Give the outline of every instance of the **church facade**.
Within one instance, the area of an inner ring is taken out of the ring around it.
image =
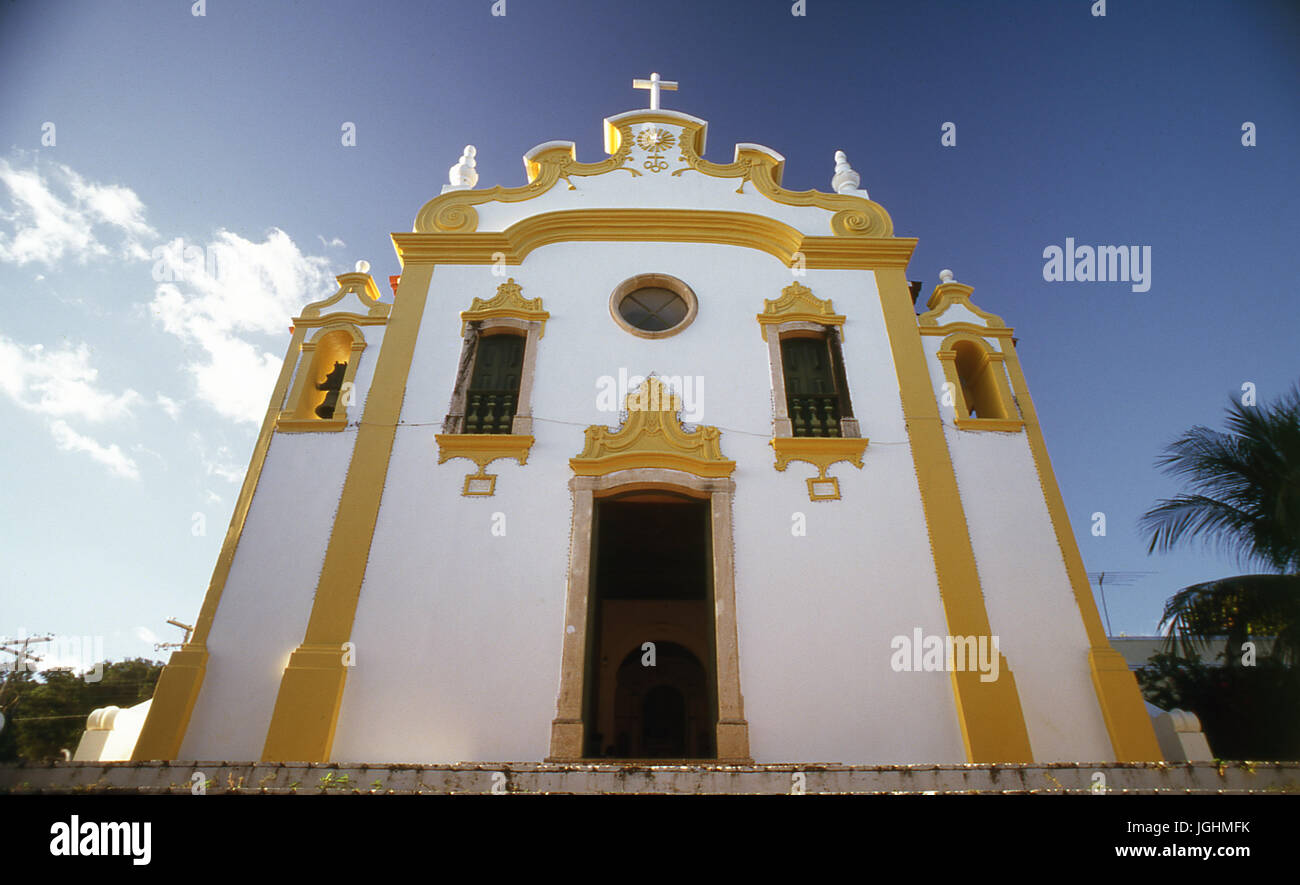
[[[452,183],[419,210],[412,232],[392,235],[403,268],[390,306],[363,265],[338,277],[339,291],[301,311],[192,640],[174,654],[159,683],[133,758],[417,762],[661,759],[852,764],[1157,760],[1161,757],[1133,675],[1103,633],[1008,325],[973,302],[971,289],[946,272],[922,305],[905,272],[917,240],[901,236],[840,154],[829,193],[782,188],[783,157],[760,144],[737,144],[732,163],[705,161],[706,121],[658,106],[656,86],[652,107],[605,119],[605,160],[580,163],[573,142],[545,142],[525,154],[526,185],[477,188],[472,148],[452,172]]]

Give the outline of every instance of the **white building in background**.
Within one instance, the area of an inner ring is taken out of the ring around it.
[[[525,154],[526,184],[480,188],[472,147],[451,170],[451,183],[418,210],[412,232],[392,235],[402,267],[392,304],[384,303],[365,263],[338,277],[339,291],[294,319],[294,333],[193,637],[164,670],[133,758],[401,762],[588,760],[637,758],[860,763],[1155,760],[1161,755],[1132,673],[1104,636],[1008,326],[947,271],[918,310],[905,270],[917,240],[895,235],[889,214],[867,196],[844,154],[836,154],[831,192],[784,190],[782,156],[761,144],[737,144],[731,163],[704,160],[706,121],[658,106],[658,80],[651,106],[605,119],[605,158],[581,163],[573,142],[545,142]]]

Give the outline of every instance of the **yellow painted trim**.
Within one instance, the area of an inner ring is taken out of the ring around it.
[[[984,320],[989,329],[999,329],[1006,328],[1002,318],[977,307],[970,298],[974,288],[955,282],[947,282],[937,286],[927,301],[928,310],[917,318],[917,323],[922,326],[933,326],[940,325],[939,320],[949,307],[956,305],[963,306]]]
[[[765,299],[763,312],[756,315],[762,338],[766,343],[767,337],[767,327],[793,321],[801,321],[815,323],[825,326],[836,326],[841,328],[841,338],[846,316],[835,314],[831,299],[822,299],[814,295],[809,288],[797,282],[793,282],[782,290],[782,296],[777,299]]]
[[[936,355],[940,362],[946,380],[954,386],[954,425],[963,430],[1016,431],[1022,429],[1023,423],[1017,416],[1016,403],[1007,379],[1004,353],[993,350],[979,334],[962,330],[949,333],[941,343]],[[992,377],[998,400],[998,407],[1002,414],[996,417],[970,417],[970,408],[966,400],[961,377],[956,365],[957,357],[956,347],[957,343],[967,343],[979,349],[981,356],[977,372],[988,371]]]
[[[901,400],[948,630],[951,635],[988,636],[992,634],[959,491],[916,322],[909,285],[903,268],[877,269],[877,284],[899,385]],[[1002,667],[998,680],[981,684],[977,671],[951,672],[956,709],[967,757],[970,762],[1033,762],[1032,750],[1014,677],[1004,655],[1000,655]]]
[[[341,652],[342,644],[349,640],[373,538],[404,394],[434,268],[429,265],[407,267],[402,275],[384,342],[379,354],[327,548],[303,643],[293,653],[281,681],[261,760],[328,762],[347,675]]]
[[[131,757],[133,761],[170,760],[178,758],[183,740],[204,679],[209,654],[206,644],[273,438],[280,407],[286,397],[293,374],[296,355],[300,352],[306,329],[295,328],[253,450],[249,466],[237,497],[229,526],[189,642],[172,654],[156,685],[150,709]]]
[[[628,333],[641,338],[656,340],[674,336],[682,332],[692,324],[698,315],[698,298],[691,287],[678,278],[663,273],[647,273],[634,276],[623,281],[612,292],[609,301],[609,311],[612,318],[618,326]],[[637,328],[626,321],[619,311],[623,297],[643,287],[658,287],[667,289],[677,294],[687,305],[687,314],[678,324],[668,329],[655,331],[648,331]]]
[[[494,495],[496,482],[498,476],[494,474],[479,473],[481,474],[470,474],[465,477],[464,484],[462,491],[462,496],[469,497],[489,497]],[[489,487],[485,490],[474,490],[472,486],[474,482],[487,481]]]
[[[277,422],[276,431],[293,433],[306,432],[338,432],[347,428],[348,424],[347,419],[309,419],[282,418]]]
[[[461,312],[462,338],[470,322],[501,318],[512,318],[540,323],[539,338],[544,337],[545,325],[550,315],[543,307],[541,298],[525,299],[521,296],[522,287],[509,277],[506,282],[499,285],[495,297],[485,300],[475,296],[469,310]]]
[[[729,477],[735,469],[735,462],[724,458],[720,449],[720,433],[719,428],[701,425],[691,433],[684,431],[678,415],[682,402],[666,388],[658,378],[651,376],[635,391],[629,393],[626,402],[628,418],[617,432],[605,426],[594,425],[587,428],[584,450],[579,456],[570,459],[571,468],[577,476],[600,476],[620,470],[634,468],[659,468],[677,470],[703,477]]]
[[[385,325],[388,321],[387,316],[375,317],[348,312],[330,313],[323,317],[298,317],[293,320],[293,327],[317,328],[337,324],[347,324],[355,326],[374,326]]]
[[[1091,677],[1116,760],[1120,762],[1158,761],[1163,758],[1135,676],[1119,653],[1111,646],[1105,633],[1048,453],[1042,431],[1016,351],[1013,345],[1005,350],[1006,362],[1024,421],[1025,430],[1051,521],[1089,643],[1089,664]]]
[[[350,338],[349,355],[342,382],[344,390],[355,391],[355,379],[359,366],[361,354],[367,346],[361,330],[351,324],[334,322],[331,316],[324,325],[305,327],[317,329],[311,340],[302,342],[297,360],[297,373],[287,401],[288,407],[280,414],[276,429],[283,432],[339,432],[348,426],[347,406],[344,395],[339,397],[332,419],[320,419],[313,410],[324,400],[324,394],[315,389],[315,379],[324,368],[316,365],[316,354],[323,339],[340,332]]]
[[[295,322],[321,318],[325,308],[334,306],[340,302],[349,294],[353,294],[364,311],[364,316],[375,319],[383,319],[389,316],[391,305],[379,301],[380,293],[370,274],[359,272],[340,274],[336,278],[340,285],[339,290],[327,299],[310,304],[303,309],[301,318]]]
[[[863,464],[862,457],[868,444],[868,438],[857,438],[776,437],[769,442],[776,454],[775,469],[783,472],[791,461],[800,461],[808,463],[818,468],[818,476],[807,480],[810,500],[839,500],[840,496],[839,480],[826,474],[830,466],[840,461],[848,461],[861,470]],[[832,494],[818,491],[814,484],[833,482],[834,490]]]
[[[999,339],[1013,339],[1014,330],[1008,327],[1000,328],[988,328],[965,322],[955,322],[939,326],[926,326],[918,328],[918,332],[923,336],[931,336],[944,337],[958,331],[966,332],[979,337]]]
[[[806,480],[810,501],[841,500],[841,495],[838,477],[819,477],[806,478]],[[819,486],[830,485],[830,491],[819,491]]]
[[[865,269],[906,266],[917,243],[916,238],[808,236],[779,220],[749,213],[709,210],[675,209],[578,209],[532,215],[499,232],[434,233],[424,232],[391,234],[402,263],[492,264],[501,256],[507,265],[518,265],[535,249],[558,242],[680,242],[731,245],[754,249],[774,256],[790,267],[798,256],[806,268]]]
[[[1024,427],[1023,421],[1016,419],[996,419],[964,418],[959,417],[954,419],[954,425],[960,430],[968,431],[1021,432]]]
[[[413,230],[418,233],[471,233],[477,230],[479,216],[473,206],[489,202],[514,203],[544,195],[562,179],[573,189],[570,177],[606,174],[618,170],[640,178],[642,172],[628,164],[636,137],[632,128],[650,123],[678,128],[679,163],[685,164],[670,173],[674,176],[690,171],[718,178],[739,179],[739,193],[749,181],[759,193],[776,203],[792,206],[812,206],[832,212],[829,225],[834,236],[889,238],[893,235],[892,220],[882,206],[862,196],[812,191],[793,192],[780,187],[782,160],[768,152],[737,146],[736,158],[731,164],[715,164],[700,157],[704,142],[704,121],[649,111],[624,114],[606,120],[606,160],[588,164],[577,162],[573,143],[563,143],[530,153],[524,160],[529,183],[517,188],[499,187],[451,191],[429,200],[417,214]]]
[[[436,434],[435,439],[439,449],[438,465],[455,458],[464,458],[472,461],[478,466],[478,473],[466,476],[462,496],[490,496],[494,494],[496,476],[486,474],[486,469],[493,461],[504,458],[514,458],[521,465],[525,465],[535,439],[530,435],[496,434]],[[471,481],[491,478],[491,490],[486,492],[470,490]]]

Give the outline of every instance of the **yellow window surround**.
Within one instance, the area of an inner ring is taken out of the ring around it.
[[[868,440],[862,437],[857,419],[848,414],[840,418],[841,436],[837,438],[815,437],[795,437],[788,408],[782,340],[794,337],[815,337],[836,344],[842,339],[846,317],[835,313],[831,299],[818,298],[809,288],[798,282],[794,282],[784,288],[779,299],[765,299],[763,311],[756,315],[761,334],[767,344],[775,413],[773,419],[774,435],[771,442],[776,458],[774,467],[783,472],[791,461],[803,461],[818,468],[818,476],[806,479],[810,501],[837,500],[841,498],[838,478],[826,475],[830,466],[840,461],[849,461],[860,469]],[[832,367],[836,385],[846,384],[843,364]],[[851,402],[847,389],[841,391],[843,408],[847,411]]]
[[[485,472],[493,460],[512,457],[521,465],[525,465],[534,440],[532,433],[531,396],[539,340],[543,336],[549,313],[544,310],[541,297],[526,299],[522,297],[522,287],[509,277],[490,299],[474,298],[469,309],[460,313],[464,350],[443,432],[435,437],[439,451],[439,465],[454,458],[465,458],[477,464],[477,472],[466,476],[461,494],[467,497],[494,497],[497,475]],[[521,334],[525,341],[518,396],[509,434],[464,434],[466,400],[474,369],[472,354],[480,338],[497,334]]]
[[[367,344],[358,328],[349,323],[331,323],[316,330],[312,338],[302,344],[295,381],[287,399],[287,406],[280,414],[275,427],[280,432],[335,432],[343,430],[348,424],[347,407],[354,402],[355,380],[361,354]],[[327,419],[318,416],[315,409],[326,400],[327,392],[317,388],[336,363],[346,362],[346,367],[333,416]]]
[[[285,432],[338,432],[347,426],[347,406],[353,402],[354,383],[360,356],[366,345],[360,327],[387,324],[392,305],[379,302],[379,292],[370,274],[368,262],[358,262],[356,271],[337,275],[338,290],[328,298],[305,306],[300,316],[294,319],[295,341],[301,340],[297,371],[293,385],[276,423],[275,430]],[[326,392],[317,390],[315,385],[324,379],[336,361],[347,363],[333,418],[321,419],[314,411],[326,398]],[[342,304],[350,294],[354,299],[346,305]]]
[[[1021,432],[1025,425],[1018,413],[1007,377],[1004,355],[992,349],[983,338],[961,330],[945,338],[937,354],[952,396],[955,426],[960,430]]]

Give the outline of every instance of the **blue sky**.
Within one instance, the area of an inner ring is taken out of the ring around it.
[[[601,158],[601,119],[646,104],[630,81],[655,71],[682,84],[662,102],[710,121],[708,159],[729,162],[734,142],[761,142],[786,156],[786,186],[828,190],[835,150],[844,149],[873,197],[890,211],[898,234],[921,239],[908,273],[931,290],[942,267],[975,288],[975,302],[1011,323],[1087,569],[1153,572],[1106,595],[1113,632],[1153,633],[1165,597],[1186,584],[1253,569],[1200,550],[1148,556],[1136,520],[1177,485],[1152,467],[1162,447],[1195,423],[1219,426],[1227,400],[1250,381],[1266,403],[1297,382],[1294,260],[1300,207],[1300,11],[1285,2],[1108,2],[1101,18],[1090,1],[884,4],[807,0],[799,17],[789,1],[625,3],[506,0],[504,16],[492,16],[493,3],[208,1],[199,17],[188,2],[0,2],[0,408],[6,457],[0,460],[0,631],[104,636],[107,657],[153,656],[154,638],[179,639],[166,617],[196,618],[297,309],[333,290],[333,276],[368,258],[378,282],[399,270],[388,234],[410,229],[416,210],[439,190],[465,143],[477,145],[480,186],[523,184],[522,153],[544,140],[574,139],[581,160]],[[1151,290],[1139,293],[1125,282],[1045,282],[1043,249],[1069,237],[1082,244],[1150,246]],[[156,248],[177,241],[223,257],[215,277],[185,267],[177,280],[157,280]],[[1090,534],[1094,511],[1107,514],[1106,537]],[[956,123],[956,147],[939,144],[943,123]],[[1255,123],[1257,146],[1242,146],[1244,122]],[[356,124],[356,146],[340,143],[346,122]]]

